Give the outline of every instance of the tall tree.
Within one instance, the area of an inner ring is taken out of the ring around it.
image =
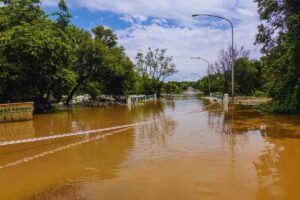
[[[167,50],[163,49],[156,49],[152,50],[150,47],[149,50],[145,56],[143,54],[139,53],[137,55],[137,62],[136,66],[137,68],[144,80],[144,83],[146,83],[148,78],[151,80],[153,91],[159,95],[160,95],[161,83],[167,78],[177,73],[176,66],[173,62],[173,57],[169,57],[165,55]]]
[[[256,42],[263,45],[261,51],[265,54],[264,63],[267,67],[267,72],[269,76],[269,80],[268,85],[270,94],[273,98],[272,111],[279,112],[300,113],[300,56],[300,1],[294,0],[254,0],[257,2],[259,10],[260,18],[263,22],[258,28],[259,31]]]

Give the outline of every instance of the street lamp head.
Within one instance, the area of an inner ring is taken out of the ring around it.
[[[219,18],[221,16],[211,14],[203,13],[199,14],[193,14],[192,17],[197,17],[204,16],[217,17]]]

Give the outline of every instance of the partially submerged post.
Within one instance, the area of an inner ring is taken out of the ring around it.
[[[128,96],[126,101],[129,106],[132,102],[131,99],[131,96]]]
[[[228,94],[224,94],[223,99],[223,103],[224,111],[227,112],[228,112],[229,108],[229,95]]]
[[[27,102],[23,103],[16,103],[4,104],[0,104],[0,123],[3,122],[8,122],[23,121],[32,120],[33,118],[34,103],[32,102]]]

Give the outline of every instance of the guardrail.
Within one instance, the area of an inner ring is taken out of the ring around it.
[[[155,99],[157,98],[156,94],[152,95],[131,95],[127,97],[127,104],[132,104],[137,102],[150,100]]]
[[[211,97],[221,100],[223,100],[223,95],[221,94],[215,94],[211,93],[210,96]]]

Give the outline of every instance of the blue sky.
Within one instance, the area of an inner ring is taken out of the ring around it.
[[[191,15],[197,13],[204,13],[215,14],[228,17],[234,22],[235,30],[235,43],[239,46],[243,46],[250,50],[252,59],[260,57],[259,48],[253,45],[259,22],[256,4],[249,0],[146,0],[70,0],[67,1],[72,17],[72,23],[79,27],[89,30],[98,25],[102,25],[113,29],[118,36],[120,44],[125,47],[127,54],[131,57],[133,61],[137,52],[146,52],[148,47],[157,48],[166,48],[168,55],[174,56],[174,61],[180,73],[171,77],[171,80],[195,80],[199,78],[191,73],[198,73],[205,76],[206,70],[206,64],[198,60],[191,60],[190,57],[199,56],[207,59],[212,63],[217,60],[219,50],[226,47],[230,42],[231,34],[229,25],[224,21],[212,18],[203,18],[193,19]],[[44,0],[43,2],[46,13],[51,13],[57,10],[57,0]]]

